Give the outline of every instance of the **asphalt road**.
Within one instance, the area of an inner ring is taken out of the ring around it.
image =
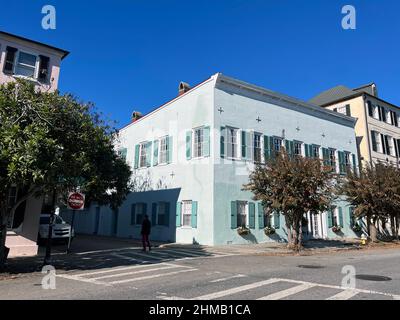
[[[150,253],[144,253],[137,247],[88,252],[81,252],[68,257],[68,262],[63,255],[55,256],[54,265],[56,266],[55,289],[44,289],[42,285],[44,274],[38,273],[29,273],[17,278],[0,281],[0,299],[160,299],[164,300],[183,299],[229,300],[244,299],[289,300],[294,299],[317,300],[336,299],[340,300],[367,299],[380,299],[387,300],[400,299],[400,251],[395,249],[341,252],[309,256],[265,256],[234,254],[228,251],[209,249],[156,248]],[[355,279],[355,289],[347,289],[354,277],[347,277],[343,283],[344,273],[354,270],[357,276],[365,279]],[[48,286],[54,284],[50,275],[45,282]],[[369,276],[378,276],[387,278],[375,278]]]

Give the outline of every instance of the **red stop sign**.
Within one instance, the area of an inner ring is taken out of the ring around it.
[[[69,208],[73,210],[83,210],[84,208],[85,202],[85,198],[84,194],[76,192],[74,192],[69,194],[67,202]]]

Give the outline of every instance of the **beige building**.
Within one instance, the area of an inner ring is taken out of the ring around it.
[[[0,85],[12,81],[19,78],[31,81],[39,90],[48,91],[55,91],[58,87],[61,61],[68,55],[67,51],[39,42],[5,32],[0,31]],[[43,200],[31,197],[20,205],[17,209],[13,217],[9,218],[6,245],[10,250],[8,257],[36,255],[38,250],[36,242],[39,228],[39,219],[42,208]],[[9,194],[9,202],[12,203],[21,196],[21,191],[13,187]]]
[[[397,106],[379,98],[376,84],[372,83],[352,90],[344,86],[337,86],[322,93],[310,100],[310,102],[325,108],[357,118],[357,122],[355,128],[360,164],[371,163],[375,163],[379,161],[391,164],[399,167],[400,145],[400,108]]]

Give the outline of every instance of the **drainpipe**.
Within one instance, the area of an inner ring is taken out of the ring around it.
[[[363,106],[365,118],[365,122],[367,133],[367,138],[369,154],[369,161],[371,165],[372,163],[372,150],[370,140],[370,131],[369,129],[367,117],[369,116],[366,110],[366,96],[364,93],[363,98]],[[360,162],[361,164],[361,160],[360,158]],[[362,168],[361,165],[360,168]]]

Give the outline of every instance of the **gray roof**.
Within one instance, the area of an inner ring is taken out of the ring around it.
[[[367,85],[359,87],[360,88],[351,89],[345,86],[341,85],[332,88],[321,93],[313,98],[309,100],[309,102],[320,106],[326,105],[330,103],[356,95],[358,93],[364,92],[375,96],[376,94],[374,87],[375,85],[372,83]]]

